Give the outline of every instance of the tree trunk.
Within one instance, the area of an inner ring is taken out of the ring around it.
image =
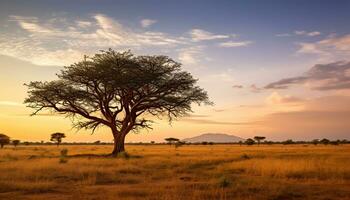
[[[124,142],[125,144],[125,135],[127,134],[121,133],[113,133],[114,137],[114,148],[112,154],[110,155],[115,156],[116,156],[120,153],[125,151]]]

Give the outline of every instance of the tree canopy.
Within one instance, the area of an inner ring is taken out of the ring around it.
[[[51,134],[51,139],[49,139],[57,144],[57,146],[59,146],[59,145],[62,141],[62,139],[66,137],[64,133],[61,133],[58,132]]]
[[[74,127],[79,128],[91,129],[93,133],[97,127],[102,125],[110,127],[113,134],[115,145],[113,154],[124,151],[124,144],[125,136],[131,131],[137,131],[142,128],[151,128],[152,118],[149,116],[156,116],[158,117],[166,115],[169,120],[185,115],[190,112],[192,103],[203,104],[211,104],[206,93],[203,89],[196,85],[198,79],[194,79],[190,73],[181,70],[181,64],[166,56],[134,56],[130,51],[122,52],[117,52],[111,49],[94,55],[93,57],[87,57],[83,60],[66,67],[58,74],[58,80],[46,82],[31,82],[27,84],[28,88],[28,96],[25,100],[26,104],[35,110],[34,115],[41,111],[46,109],[63,114],[72,118]]]
[[[9,144],[10,142],[10,137],[4,134],[0,134],[0,146],[2,149],[5,144]]]

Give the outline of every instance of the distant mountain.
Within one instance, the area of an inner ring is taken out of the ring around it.
[[[217,143],[230,143],[235,142],[244,141],[245,139],[232,135],[225,134],[219,133],[207,133],[195,137],[183,139],[182,141],[192,143],[210,142]]]

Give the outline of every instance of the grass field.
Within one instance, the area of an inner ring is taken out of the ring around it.
[[[112,146],[104,145],[94,146],[81,146],[20,146],[15,149],[9,145],[0,150],[0,199],[127,199],[162,199],[166,200],[189,199],[243,199],[276,200],[301,199],[319,200],[350,199],[350,145],[329,146],[297,145],[246,146],[232,145],[186,145],[176,149],[172,146],[166,145],[131,145],[125,146],[131,157],[123,156],[117,158],[95,157],[69,157],[78,154],[103,154],[111,152]],[[62,157],[59,152],[63,149],[68,149],[68,157]]]

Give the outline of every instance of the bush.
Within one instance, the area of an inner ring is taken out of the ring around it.
[[[228,178],[224,176],[220,178],[218,183],[219,185],[219,187],[225,188],[229,186],[230,184],[230,182]]]
[[[255,141],[253,139],[249,138],[245,141],[245,144],[250,145],[251,145],[255,144]]]
[[[66,157],[68,154],[68,149],[62,149],[61,152],[60,152],[62,157]]]
[[[239,157],[242,159],[246,160],[252,158],[250,156],[246,154],[243,154]]]
[[[283,145],[287,145],[294,144],[294,141],[290,139],[287,140],[282,142]]]
[[[68,149],[62,149],[60,152],[60,156],[59,163],[64,164],[62,163],[67,163],[68,162],[67,157],[68,153]]]

